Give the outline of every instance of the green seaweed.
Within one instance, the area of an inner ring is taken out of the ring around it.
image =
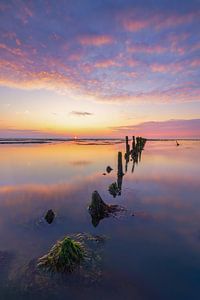
[[[43,268],[49,271],[54,272],[62,272],[60,273],[69,272],[73,272],[75,268],[77,268],[84,259],[85,255],[85,253],[83,245],[79,242],[75,241],[68,237],[65,237],[62,241],[58,241],[51,249],[47,255],[45,255],[39,259],[38,263],[38,267]]]

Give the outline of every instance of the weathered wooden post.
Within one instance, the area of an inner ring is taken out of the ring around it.
[[[118,152],[118,174],[116,175],[121,176],[125,175],[123,173],[122,156],[122,152]]]
[[[133,139],[132,142],[132,149],[136,148],[135,147],[135,136],[133,136],[132,139]]]
[[[128,136],[125,137],[126,145],[125,159],[126,161],[125,168],[125,172],[127,172],[128,165],[129,161],[130,153],[130,146],[128,142]]]
[[[139,143],[139,137],[136,137],[136,147],[138,147]]]
[[[136,137],[136,143],[137,151],[141,151],[141,137]]]
[[[128,137],[127,135],[125,139],[126,141],[126,152],[128,156],[130,152],[130,147],[128,141]]]

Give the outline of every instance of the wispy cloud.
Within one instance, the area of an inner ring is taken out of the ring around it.
[[[139,11],[134,12],[130,11],[125,14],[122,18],[122,23],[124,27],[124,29],[130,31],[130,32],[134,32],[149,28],[151,27],[152,29],[159,30],[176,27],[185,24],[183,25],[193,22],[194,20],[198,20],[199,16],[200,16],[198,11],[190,13],[182,14],[178,12],[168,13],[165,12],[153,13],[147,16],[145,13],[142,16]]]
[[[73,111],[69,114],[76,116],[82,116],[80,117],[85,116],[83,117],[87,116],[90,116],[94,114],[89,112],[83,111]]]

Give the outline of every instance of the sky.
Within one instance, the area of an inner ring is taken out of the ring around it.
[[[6,1],[0,0],[0,138],[25,137],[122,137],[126,134],[158,138],[200,138],[200,0],[68,0],[52,1],[46,0]]]

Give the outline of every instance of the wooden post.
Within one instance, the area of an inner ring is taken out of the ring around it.
[[[137,151],[140,151],[140,137],[136,137],[136,145]]]
[[[129,155],[130,149],[130,147],[128,143],[128,137],[127,135],[125,139],[126,141],[126,151],[127,155]]]
[[[135,136],[133,136],[132,139],[133,139],[132,142],[132,149],[136,148],[135,147]]]
[[[118,176],[123,176],[124,175],[123,172],[122,157],[122,152],[118,152]]]

